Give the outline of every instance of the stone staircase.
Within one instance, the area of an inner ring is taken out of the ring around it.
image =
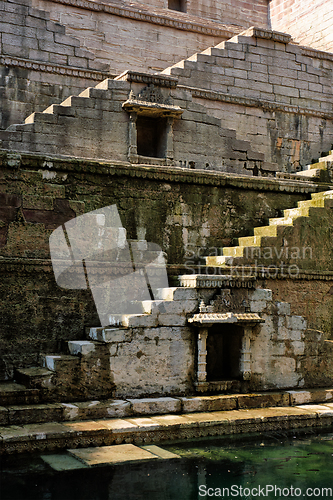
[[[0,405],[9,404],[81,401],[88,401],[92,399],[108,399],[114,397],[114,385],[110,376],[110,352],[118,342],[131,341],[131,328],[140,328],[160,326],[167,326],[171,323],[185,325],[187,315],[196,311],[198,306],[195,290],[181,287],[159,288],[157,300],[138,301],[134,306],[140,312],[132,314],[109,315],[113,323],[108,327],[92,327],[86,329],[86,339],[67,341],[61,353],[44,354],[40,355],[40,366],[15,369],[15,381],[0,384]]]
[[[317,182],[331,183],[333,180],[333,149],[325,153],[322,153],[322,157],[321,157],[315,162],[305,166],[303,170],[298,172],[294,174],[290,174],[281,172],[276,172],[276,178],[283,179],[290,179],[301,180],[308,179]]]
[[[95,86],[87,88],[77,96],[71,96],[61,103],[51,105],[42,112],[35,112],[28,116],[23,124],[13,124],[5,131],[0,133],[0,144],[3,148],[51,154],[68,154],[80,157],[88,157],[111,158],[117,160],[127,160],[127,153],[126,136],[120,138],[115,136],[114,141],[123,141],[124,152],[117,156],[110,140],[106,144],[103,140],[103,147],[98,145],[101,139],[94,134],[94,125],[99,122],[107,123],[124,121],[124,117],[120,118],[119,114],[122,104],[128,99],[129,84],[120,76],[115,79],[106,79]],[[277,168],[276,164],[265,162],[264,154],[253,150],[249,141],[241,140],[237,138],[236,130],[223,128],[219,119],[208,115],[204,106],[188,101],[179,100],[179,104],[186,107],[185,114],[200,113],[200,120],[204,123],[217,125],[219,129],[219,135],[216,139],[222,141],[224,150],[223,154],[225,171],[235,172],[235,166],[241,165],[246,175],[268,175],[273,176]],[[73,137],[69,142],[64,127],[70,126],[74,119],[78,122],[77,128],[84,128],[91,122],[91,129],[84,141],[78,139],[79,135],[76,129],[72,127]],[[175,100],[179,99],[175,93]],[[61,151],[58,144],[62,144]],[[111,115],[106,118],[106,113]],[[74,146],[77,140],[78,145]]]
[[[312,248],[318,248],[320,231],[329,231],[330,226],[326,227],[324,222],[326,218],[330,219],[330,210],[333,206],[333,190],[312,194],[310,200],[300,201],[297,207],[284,210],[284,216],[269,219],[269,225],[254,228],[254,236],[238,237],[238,245],[231,247],[223,247],[223,256],[206,256],[206,266],[224,267],[251,266],[255,260],[257,265],[270,266],[281,266],[281,262],[285,266],[296,264],[305,269],[316,269],[320,266],[327,271],[327,256],[320,262],[313,258]],[[306,237],[311,231],[313,235],[313,247],[310,248],[310,240]]]

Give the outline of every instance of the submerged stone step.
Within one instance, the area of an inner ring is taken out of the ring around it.
[[[80,449],[78,450],[69,448],[68,453],[89,467],[112,464],[129,463],[133,462],[150,460],[159,458],[157,455],[152,453],[147,450],[131,444],[124,444],[120,445],[97,447]]]

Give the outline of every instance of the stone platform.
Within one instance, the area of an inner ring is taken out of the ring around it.
[[[43,452],[92,447],[101,447],[125,444],[143,445],[158,443],[165,441],[204,437],[307,428],[331,428],[333,421],[332,390],[327,389],[308,391],[286,391],[282,393],[220,396],[209,396],[177,399],[182,402],[182,409],[169,414],[166,410],[165,399],[173,400],[177,398],[163,398],[164,411],[158,414],[158,399],[150,400],[150,405],[154,402],[154,406],[149,406],[148,400],[140,400],[142,405],[141,416],[134,416],[128,415],[121,418],[101,418],[97,412],[95,417],[88,420],[57,421],[49,421],[41,423],[27,423],[23,425],[5,425],[0,428],[0,455],[29,452]],[[227,401],[231,402],[229,409],[226,404]],[[321,400],[321,405],[313,402]],[[224,406],[223,410],[217,408],[222,407],[222,401]]]

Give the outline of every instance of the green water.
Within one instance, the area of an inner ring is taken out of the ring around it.
[[[239,498],[246,499],[269,498],[333,498],[333,434],[306,435],[300,434],[287,436],[275,433],[260,436],[255,439],[245,436],[237,437],[231,442],[225,439],[211,439],[162,444],[163,448],[167,449],[181,456],[178,460],[158,460],[150,462],[63,472],[52,471],[39,457],[14,457],[1,463],[0,496],[1,500],[194,500],[214,498]]]

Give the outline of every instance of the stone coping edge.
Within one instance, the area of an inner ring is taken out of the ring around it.
[[[97,160],[71,157],[58,155],[54,156],[23,152],[15,152],[0,148],[0,168],[7,168],[15,170],[29,168],[29,170],[49,171],[80,172],[91,174],[111,176],[123,176],[164,181],[228,187],[233,187],[263,191],[309,193],[328,190],[333,186],[309,181],[305,181],[256,176],[252,177],[216,171],[200,170],[194,170],[177,167],[168,167],[149,165],[136,165],[104,159]]]
[[[52,422],[0,428],[0,455],[51,451],[72,448],[118,445],[123,443],[146,444],[160,443],[164,441],[192,439],[211,436],[226,436],[241,434],[258,433],[270,431],[292,430],[310,428],[322,429],[331,427],[333,422],[333,405],[302,405],[294,407],[274,407],[251,409],[244,409],[233,411],[221,411],[173,415],[151,416],[144,418],[125,418],[66,422],[62,423]]]
[[[58,65],[53,63],[47,63],[39,61],[25,59],[4,54],[0,56],[0,64],[9,67],[17,67],[27,69],[34,71],[57,74],[61,75],[94,80],[95,81],[102,81],[107,78],[113,79],[116,75],[108,72],[110,71],[99,71],[91,69],[78,68],[71,66]]]
[[[3,401],[0,406],[0,425],[18,425],[22,423],[36,423],[46,421],[52,415],[51,420],[60,421],[86,420],[93,418],[140,417],[151,415],[173,414],[214,411],[222,411],[273,407],[291,407],[302,404],[333,403],[333,388],[317,388],[319,389],[291,390],[236,394],[203,395],[139,398],[129,398],[121,400],[113,399],[97,401],[89,401],[58,403],[36,403],[16,405],[10,402],[15,399],[15,391],[9,391],[9,400],[7,404]],[[2,400],[6,399],[6,391],[0,393]]]

